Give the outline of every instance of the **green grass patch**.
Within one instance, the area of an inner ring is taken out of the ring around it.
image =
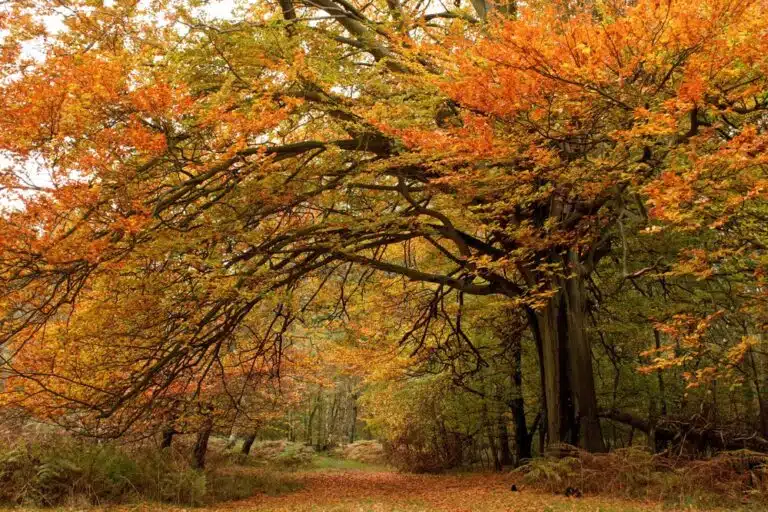
[[[343,459],[326,455],[318,454],[313,457],[308,469],[321,470],[336,470],[359,471],[368,471],[375,472],[391,470],[390,468],[384,465],[370,463],[347,459]]]
[[[271,496],[277,496],[297,491],[302,488],[301,482],[295,478],[283,472],[248,470],[233,470],[225,472],[209,474],[207,482],[208,493],[207,498],[213,502],[240,500],[259,494],[265,494]]]

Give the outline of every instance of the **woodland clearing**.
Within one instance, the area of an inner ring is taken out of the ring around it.
[[[300,489],[273,496],[264,493],[245,499],[203,508],[171,506],[154,503],[140,503],[123,506],[95,507],[86,509],[91,511],[130,512],[158,511],[173,512],[189,511],[210,512],[227,511],[250,512],[297,512],[301,511],[334,512],[400,512],[539,511],[562,512],[571,511],[632,512],[666,510],[726,510],[678,507],[657,503],[588,496],[581,498],[569,498],[531,490],[514,493],[509,490],[510,475],[486,474],[435,475],[404,474],[391,471],[380,471],[320,469],[296,472],[285,477],[300,483]],[[73,507],[64,507],[59,510],[81,510]],[[2,509],[31,511],[38,509]]]
[[[149,501],[140,501],[124,505],[95,506],[71,504],[55,509],[61,511],[86,510],[90,512],[188,512],[386,512],[533,512],[632,512],[685,510],[690,511],[761,510],[759,505],[750,505],[746,500],[743,508],[698,506],[693,498],[680,497],[677,502],[670,501],[669,496],[659,496],[658,500],[634,500],[602,495],[586,495],[574,498],[526,486],[519,474],[478,471],[440,474],[423,474],[403,473],[382,465],[362,463],[317,454],[310,463],[297,471],[257,465],[233,465],[220,470],[241,484],[253,480],[259,481],[255,494],[244,499],[225,501],[202,507],[172,505]],[[1,512],[51,510],[32,508],[8,508]],[[510,490],[512,484],[520,489],[516,493]]]
[[[466,512],[475,511],[564,512],[569,511],[630,512],[672,510],[725,510],[673,505],[593,496],[573,498],[524,489],[516,493],[509,490],[512,480],[509,475],[491,474],[421,475],[382,471],[320,469],[297,472],[289,477],[301,483],[300,490],[275,496],[261,494],[247,499],[196,510],[204,511],[283,512],[313,511],[320,512]],[[138,504],[127,507],[113,507],[101,509],[111,511],[146,511],[157,510],[182,512],[190,508],[144,504]]]

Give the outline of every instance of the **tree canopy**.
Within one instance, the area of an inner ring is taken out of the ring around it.
[[[607,450],[606,418],[672,439],[675,432],[653,427],[660,418],[694,421],[693,406],[708,422],[701,439],[717,446],[711,424],[768,438],[766,383],[768,138],[768,3],[764,0],[619,0],[456,3],[448,9],[420,0],[287,0],[238,3],[227,17],[215,16],[198,1],[12,0],[1,6],[0,171],[0,330],[8,404],[69,426],[114,435],[192,414],[201,423],[216,409],[227,425],[277,399],[275,378],[299,389],[322,376],[317,363],[324,357],[400,401],[453,389],[457,407],[475,407],[479,424],[488,423],[484,399],[510,411],[523,458],[530,456],[534,430],[539,428],[547,445],[567,441],[593,451]],[[716,412],[720,393],[740,393],[731,410]],[[399,421],[383,401],[370,405],[384,419]],[[419,386],[402,392],[397,379],[421,379]]]

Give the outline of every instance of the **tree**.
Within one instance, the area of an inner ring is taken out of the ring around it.
[[[731,165],[736,144],[757,155],[763,141],[761,112],[765,107],[766,40],[744,35],[760,33],[765,0],[689,2],[533,2],[523,10],[513,4],[490,15],[487,3],[472,2],[482,23],[464,11],[428,15],[421,3],[365,4],[324,0],[252,7],[234,21],[208,20],[191,6],[160,3],[152,18],[133,2],[117,2],[110,7],[73,4],[64,16],[67,29],[49,39],[39,63],[20,57],[19,44],[43,33],[29,15],[57,11],[55,4],[14,2],[4,23],[12,30],[3,54],[0,147],[14,160],[2,182],[25,206],[2,217],[2,342],[18,352],[45,341],[49,327],[81,340],[82,304],[114,303],[119,315],[136,308],[136,288],[152,286],[142,326],[152,326],[140,358],[124,367],[127,376],[112,389],[102,382],[90,407],[109,417],[152,390],[152,402],[165,394],[188,368],[199,378],[249,319],[269,317],[262,305],[284,289],[297,295],[301,311],[331,282],[342,294],[374,283],[377,272],[422,284],[434,296],[407,335],[423,332],[446,295],[497,297],[525,314],[539,355],[548,443],[570,441],[595,452],[605,449],[594,378],[589,289],[600,261],[644,223],[627,221],[633,215],[675,221],[667,191],[681,192],[686,207],[703,165],[712,176]],[[764,200],[764,164],[736,167],[748,178],[732,192],[748,201]],[[31,186],[25,173],[33,163],[50,176],[51,186]],[[126,335],[116,326],[105,326],[99,337]],[[454,334],[466,343],[460,325]]]

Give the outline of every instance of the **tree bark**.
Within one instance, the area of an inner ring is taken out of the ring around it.
[[[560,350],[559,354],[560,364],[560,393],[561,435],[559,441],[576,446],[579,444],[579,429],[577,419],[577,412],[571,384],[573,378],[568,344],[569,328],[565,298],[561,294],[557,312],[557,324]]]
[[[514,461],[510,447],[510,439],[506,421],[503,414],[499,414],[498,419],[499,442],[500,452],[500,460],[502,465],[505,466],[513,465]]]
[[[532,327],[534,336],[538,338],[541,349],[540,367],[542,375],[543,393],[545,402],[547,443],[553,443],[560,442],[562,433],[561,426],[562,415],[561,410],[561,397],[560,388],[561,384],[560,349],[559,338],[557,334],[557,308],[554,300],[550,300],[548,304],[541,310],[534,313],[534,323]]]
[[[513,416],[515,441],[515,450],[514,463],[519,464],[523,460],[532,458],[532,449],[533,435],[528,429],[523,396],[522,381],[522,347],[519,341],[512,355],[512,375],[513,397],[508,404]]]
[[[193,467],[196,469],[202,469],[205,467],[205,463],[209,439],[212,432],[212,420],[208,419],[205,423],[203,429],[198,433],[193,450]]]
[[[585,276],[575,251],[570,250],[565,261],[569,275],[567,279],[553,282],[549,288],[557,290],[544,308],[529,314],[532,332],[540,348],[540,362],[545,405],[547,443],[567,442],[579,445],[588,451],[599,452],[606,451],[600,424],[593,371],[591,347],[586,332],[586,295],[584,287]]]
[[[761,384],[761,374],[760,369],[757,363],[754,351],[750,348],[748,351],[749,360],[752,368],[752,382],[757,399],[758,405],[759,423],[759,427],[762,435],[768,437],[768,400],[764,395]]]
[[[501,460],[499,456],[499,451],[496,444],[496,440],[493,431],[493,427],[489,415],[487,405],[483,402],[482,414],[483,412],[483,420],[490,452],[492,456],[494,471],[502,471],[503,468]]]
[[[258,434],[254,431],[245,438],[240,452],[244,455],[249,455],[253,445]]]
[[[605,447],[600,423],[593,370],[591,346],[587,337],[585,319],[587,312],[583,270],[575,250],[571,249],[568,253],[568,266],[571,276],[566,282],[565,299],[567,315],[568,353],[570,364],[570,372],[573,400],[579,423],[579,439],[583,448],[591,452],[605,452]]]
[[[176,433],[175,429],[171,426],[164,429],[162,433],[161,449],[171,448],[173,439]]]
[[[356,428],[358,412],[357,399],[356,394],[351,397],[352,402],[350,427],[349,434],[349,443],[354,443],[356,439]]]
[[[676,441],[685,440],[692,443],[704,442],[715,449],[728,450],[750,449],[755,451],[768,452],[768,440],[755,434],[746,434],[729,432],[721,429],[701,429],[692,424],[683,422],[676,422],[676,429],[658,425],[654,425],[650,422],[626,412],[614,410],[600,411],[600,416],[612,419],[628,425],[647,434],[653,433],[658,441]]]

